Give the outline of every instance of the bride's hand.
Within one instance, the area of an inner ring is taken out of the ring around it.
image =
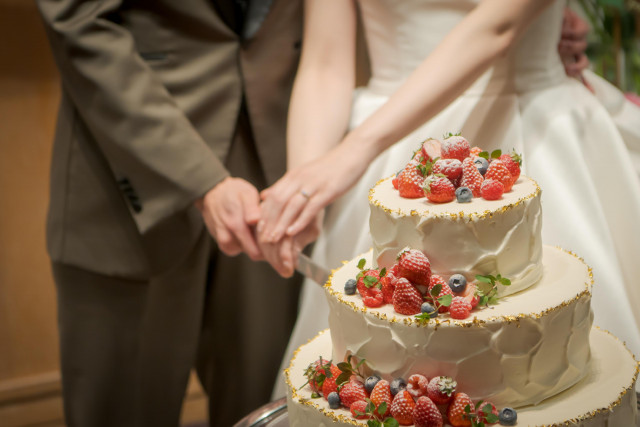
[[[265,259],[282,277],[290,277],[294,272],[296,266],[299,253],[310,243],[316,240],[319,234],[324,214],[324,210],[304,229],[298,234],[294,236],[285,236],[279,241],[275,243],[263,241],[258,238],[258,244]]]
[[[359,158],[348,149],[341,144],[328,153],[310,163],[293,169],[288,172],[272,186],[261,192],[261,219],[258,225],[259,238],[264,242],[278,242],[284,235],[293,236],[304,230],[323,209],[351,187],[366,169],[368,163]]]

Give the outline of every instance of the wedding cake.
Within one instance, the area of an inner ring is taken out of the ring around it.
[[[399,174],[382,180],[369,192],[370,224],[373,248],[334,271],[325,287],[330,309],[329,329],[298,349],[286,373],[290,426],[397,425],[435,426],[440,425],[464,426],[494,424],[529,426],[577,425],[582,426],[634,426],[637,414],[635,388],[639,363],[617,338],[592,326],[591,293],[593,282],[590,268],[574,253],[541,244],[541,189],[502,153],[482,153],[458,135],[441,141],[428,140]]]

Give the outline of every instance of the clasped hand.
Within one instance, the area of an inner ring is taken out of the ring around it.
[[[252,184],[241,178],[228,177],[216,185],[201,198],[196,201],[195,205],[201,212],[205,225],[211,236],[215,239],[220,250],[228,256],[234,256],[244,252],[254,261],[267,260],[282,277],[290,277],[294,271],[298,255],[305,246],[316,239],[319,233],[322,215],[320,213],[297,233],[284,236],[276,241],[259,239],[256,232],[256,226],[261,217],[261,203],[260,196],[257,190]]]
[[[287,277],[292,275],[296,266],[298,255],[308,244],[316,240],[320,232],[325,207],[347,191],[366,170],[368,162],[353,155],[352,149],[342,144],[321,157],[305,165],[292,169],[273,185],[260,193],[248,182],[239,178],[226,178],[195,203],[202,214],[207,229],[216,240],[221,251],[231,256],[244,252],[253,260],[267,260],[280,275]]]

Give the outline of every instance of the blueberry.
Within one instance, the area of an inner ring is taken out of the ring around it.
[[[404,389],[406,389],[407,385],[406,380],[400,377],[391,381],[390,386],[390,390],[392,395],[394,396],[399,392]]]
[[[455,194],[458,202],[461,203],[465,203],[470,202],[473,197],[472,191],[467,187],[460,187],[455,190]]]
[[[499,413],[499,421],[501,425],[508,426],[512,426],[516,425],[517,417],[517,412],[513,409],[508,407],[504,407]]]
[[[482,157],[476,157],[474,160],[474,164],[475,164],[479,172],[484,176],[488,168],[489,164],[488,160]]]
[[[460,274],[453,274],[449,279],[448,284],[451,290],[455,293],[459,293],[464,292],[465,288],[466,290],[467,282],[466,277]]]
[[[330,409],[339,409],[341,406],[341,401],[338,393],[336,392],[331,392],[327,397],[328,402]]]
[[[438,314],[435,308],[430,303],[426,302],[424,302],[421,306],[421,313],[429,314],[434,313],[435,313],[435,315],[431,317],[437,317],[437,313]]]
[[[366,378],[364,385],[366,391],[370,394],[375,386],[381,379],[378,375],[373,375]]]
[[[351,279],[347,280],[344,287],[344,291],[346,295],[354,295],[356,292],[356,285],[357,283],[355,279]]]

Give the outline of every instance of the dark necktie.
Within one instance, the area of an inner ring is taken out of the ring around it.
[[[235,32],[236,34],[241,35],[244,27],[245,18],[249,4],[249,0],[213,0],[214,6],[227,26]]]

